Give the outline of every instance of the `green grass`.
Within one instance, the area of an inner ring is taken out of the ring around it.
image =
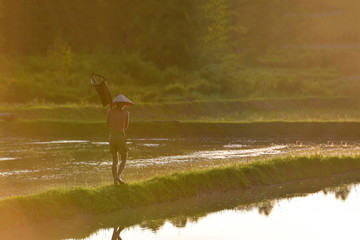
[[[216,168],[179,173],[163,176],[158,176],[149,180],[131,183],[121,186],[105,186],[93,188],[76,187],[71,189],[54,189],[32,195],[14,197],[0,201],[0,226],[12,225],[27,222],[35,223],[48,219],[69,217],[84,213],[95,214],[114,211],[124,209],[133,208],[166,202],[202,195],[207,193],[246,189],[308,179],[326,178],[337,174],[360,170],[360,157],[324,157],[317,155],[309,157],[296,157],[276,158],[266,161],[235,165],[228,167]]]

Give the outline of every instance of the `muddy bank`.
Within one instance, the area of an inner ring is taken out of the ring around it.
[[[360,138],[360,122],[261,122],[239,123],[196,122],[158,121],[131,122],[127,134],[129,138],[137,138],[148,137],[152,138],[163,137],[181,137],[185,138],[190,137],[252,138],[275,138],[273,139],[287,138],[297,140],[309,139],[314,140],[355,140]],[[4,136],[31,137],[75,137],[79,138],[84,137],[107,137],[108,131],[105,126],[105,122],[89,122],[38,120],[40,121],[22,121],[6,122],[4,121],[0,123],[0,134]]]

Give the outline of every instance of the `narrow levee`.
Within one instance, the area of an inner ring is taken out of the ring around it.
[[[141,207],[157,203],[161,203],[204,195],[213,192],[236,190],[247,190],[253,188],[309,179],[315,179],[328,178],[336,175],[360,170],[360,157],[324,157],[315,155],[310,157],[297,157],[275,158],[270,160],[202,170],[196,170],[185,173],[176,173],[164,176],[160,176],[147,180],[120,186],[105,186],[94,188],[79,187],[70,189],[55,189],[32,195],[15,197],[0,201],[0,210],[1,216],[0,227],[40,222],[50,219],[67,218],[82,214],[96,214],[125,209]]]
[[[123,239],[137,239],[141,238],[156,239],[166,234],[174,235],[181,233],[182,238],[210,234],[215,239],[232,238],[234,231],[242,230],[236,233],[237,237],[246,235],[257,239],[261,239],[251,230],[262,222],[263,234],[272,236],[278,232],[276,226],[287,226],[292,230],[292,223],[297,222],[296,227],[306,228],[308,221],[318,221],[325,225],[329,224],[328,214],[335,215],[342,219],[343,226],[348,226],[356,223],[356,215],[350,214],[354,218],[349,218],[349,212],[358,211],[358,190],[359,172],[344,173],[327,178],[310,179],[250,188],[239,190],[214,192],[174,201],[135,208],[131,208],[103,214],[83,214],[73,218],[48,220],[39,224],[29,223],[25,225],[0,229],[0,239],[7,239],[84,239],[112,239],[112,235],[116,233]],[[207,231],[203,231],[202,225],[214,216],[224,217],[213,222],[217,227],[209,227]],[[344,228],[339,226],[323,234],[344,234]],[[312,231],[307,232],[301,231],[300,236],[310,235]],[[310,225],[309,230],[317,228],[320,224]],[[243,218],[241,226],[248,227],[239,229],[239,222]],[[314,216],[312,211],[323,212]],[[303,200],[307,204],[300,204]],[[351,235],[352,231],[345,231]],[[223,233],[215,237],[218,232]],[[230,213],[235,214],[232,218]],[[275,226],[269,228],[270,224]],[[313,218],[309,219],[310,214]]]

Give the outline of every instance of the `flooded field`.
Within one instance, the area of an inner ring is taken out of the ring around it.
[[[245,206],[239,206],[220,211],[209,213],[204,216],[194,216],[190,217],[184,216],[170,218],[165,220],[151,221],[125,228],[121,226],[117,226],[113,228],[100,229],[84,239],[88,240],[103,239],[114,239],[119,236],[124,240],[141,239],[297,239],[301,240],[306,239],[358,239],[358,229],[357,225],[360,218],[360,200],[359,185],[348,185],[330,189],[325,189],[320,192],[306,196],[299,196],[286,199],[270,200]]]
[[[112,183],[111,168],[111,156],[108,149],[108,143],[101,139],[42,139],[2,138],[0,142],[0,198],[21,194],[32,193],[52,187],[85,186],[94,186]],[[165,139],[129,139],[128,144],[130,149],[127,164],[122,178],[127,181],[133,181],[176,171],[184,171],[196,168],[204,168],[265,159],[270,157],[284,155],[311,154],[336,155],[349,154],[360,154],[360,142],[348,142],[342,141],[334,142],[328,141],[324,142],[276,141],[269,139]]]

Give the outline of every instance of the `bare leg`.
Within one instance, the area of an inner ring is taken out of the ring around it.
[[[123,160],[119,166],[117,173],[117,177],[119,178],[120,177],[122,172],[124,169],[126,162],[126,160]]]
[[[121,180],[122,182],[120,175],[121,177],[121,173],[123,172],[126,162],[127,154],[121,154],[121,164],[119,166],[117,173],[117,178]]]
[[[120,236],[121,231],[125,228],[123,227],[118,226],[120,227],[115,227],[113,231],[112,240],[121,240],[122,238]]]
[[[117,183],[118,173],[117,169],[118,161],[118,154],[116,153],[117,154],[112,154],[113,161],[112,168],[112,173],[114,181],[114,185],[115,184]]]

